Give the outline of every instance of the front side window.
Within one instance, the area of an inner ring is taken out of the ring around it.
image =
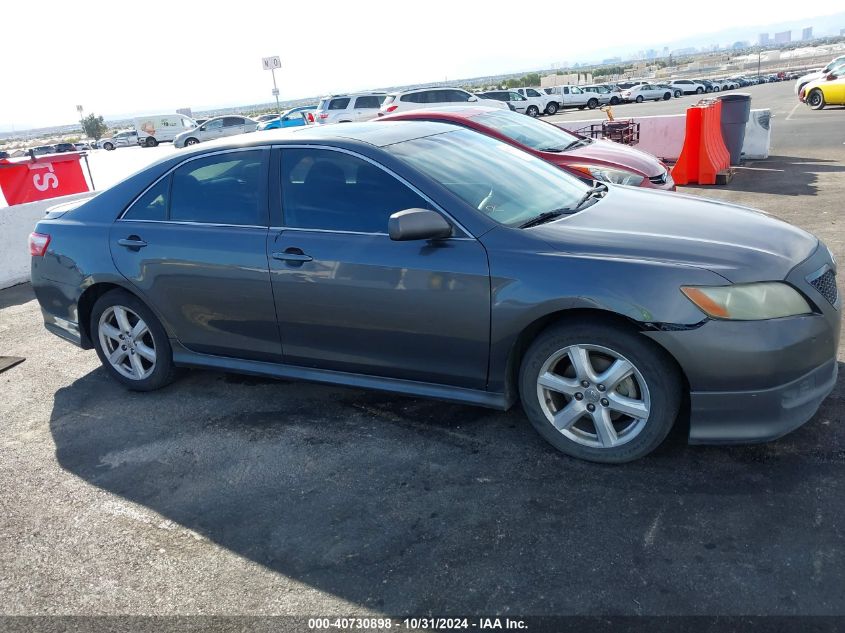
[[[582,92],[580,88],[576,87],[572,87],[571,89],[571,93],[574,94],[582,94]]]
[[[428,203],[406,185],[376,165],[357,157],[341,152],[317,149],[285,149],[282,153],[282,200],[284,227],[370,233],[387,233],[388,217],[398,211],[413,208],[431,208]]]
[[[172,182],[169,220],[180,221],[221,224],[266,226],[261,196],[263,173],[263,153],[260,149],[219,154],[190,161],[176,169],[172,176]]]
[[[589,190],[589,186],[555,166],[507,144],[471,130],[461,129],[388,145],[385,149],[434,180],[471,206],[498,222],[508,226],[518,226],[544,212],[574,209]]]
[[[529,96],[533,97],[537,97],[541,96],[536,90],[530,89],[526,91]]]
[[[509,93],[511,102],[512,101],[527,101],[526,97],[514,92],[510,92],[512,93]]]
[[[155,221],[165,221],[167,214],[167,202],[169,183],[169,177],[165,177],[160,180],[152,187],[131,206],[124,215],[124,219]]]
[[[456,102],[460,103],[467,102],[473,96],[468,93],[461,90],[445,90],[440,92],[444,93],[444,98],[440,100],[448,102]]]
[[[223,126],[223,119],[216,119],[211,121],[210,121],[203,126],[203,129],[208,130],[212,130],[221,129]]]

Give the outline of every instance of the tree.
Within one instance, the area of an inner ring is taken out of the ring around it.
[[[82,119],[81,124],[86,137],[92,138],[95,140],[99,140],[108,130],[108,126],[105,124],[103,116],[98,116],[92,113]]]

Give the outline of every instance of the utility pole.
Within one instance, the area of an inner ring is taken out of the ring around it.
[[[761,57],[762,49],[758,49],[758,67],[757,72],[758,78],[758,82],[761,76]]]

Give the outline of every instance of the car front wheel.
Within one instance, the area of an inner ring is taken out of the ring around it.
[[[549,102],[546,107],[545,110],[546,114],[551,115],[553,115],[557,113],[558,109],[558,104],[555,102]]]
[[[679,412],[681,400],[681,381],[671,360],[658,348],[639,334],[613,325],[565,323],[547,329],[534,342],[525,355],[520,369],[520,392],[523,408],[535,429],[558,450],[571,456],[595,462],[621,463],[641,458],[654,450],[665,438],[671,429]]]
[[[807,103],[812,109],[819,110],[823,109],[825,106],[825,101],[823,93],[819,89],[815,89],[810,92],[807,98]]]
[[[644,101],[644,97],[642,95],[638,95],[635,100],[637,104],[638,103],[642,103]]]
[[[695,94],[702,94],[704,91],[704,89],[700,87],[698,87],[695,92],[697,93]]]
[[[194,138],[195,137],[191,137],[185,140],[185,146],[191,146],[199,143],[198,139]]]
[[[171,349],[167,335],[158,320],[149,308],[135,296],[123,290],[113,290],[99,298],[92,309],[90,325],[91,336],[102,364],[113,378],[131,390],[140,391],[151,391],[162,387],[171,382],[175,374]]]
[[[593,98],[588,100],[587,105],[589,109],[595,109],[599,104],[597,99]]]

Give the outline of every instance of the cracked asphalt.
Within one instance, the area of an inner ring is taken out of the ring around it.
[[[845,365],[835,390],[810,423],[777,442],[748,447],[689,447],[678,430],[655,454],[641,461],[613,468],[580,462],[554,452],[534,432],[517,407],[508,413],[342,388],[194,371],[162,391],[144,395],[127,392],[106,377],[93,351],[83,352],[45,332],[29,285],[0,291],[0,354],[26,357],[25,362],[0,375],[0,608],[4,615],[68,614],[507,615],[845,615]],[[727,188],[688,187],[686,191],[759,207],[819,235],[845,261],[842,201],[845,196],[845,109],[793,109],[791,84],[776,84],[754,93],[775,110],[772,158],[744,166]]]

